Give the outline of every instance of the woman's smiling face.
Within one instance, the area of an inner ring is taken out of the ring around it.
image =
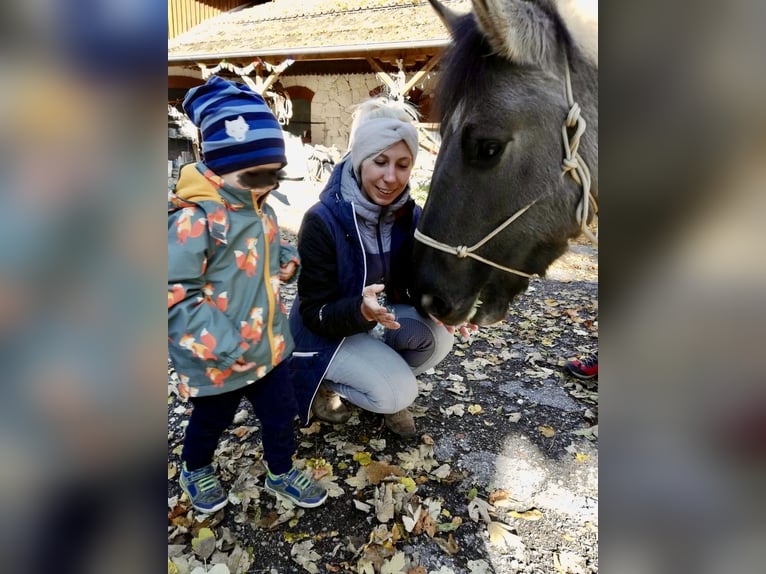
[[[361,165],[361,178],[362,189],[369,199],[374,203],[381,206],[387,206],[397,199],[408,183],[414,162],[410,150],[404,141],[400,141],[387,148],[378,155],[363,161]]]

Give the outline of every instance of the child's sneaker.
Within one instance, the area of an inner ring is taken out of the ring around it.
[[[586,380],[594,378],[598,375],[598,355],[591,355],[580,360],[578,359],[568,361],[565,366],[568,371],[574,376],[580,379]]]
[[[194,508],[203,513],[212,513],[217,511],[224,507],[228,501],[227,495],[217,477],[211,464],[194,471],[188,471],[184,461],[179,478],[179,483],[181,487],[188,496]]]
[[[280,475],[274,475],[268,472],[265,482],[266,489],[274,493],[279,497],[283,497],[288,499],[300,507],[309,508],[319,507],[326,499],[328,495],[327,490],[320,486],[294,467],[288,472]]]

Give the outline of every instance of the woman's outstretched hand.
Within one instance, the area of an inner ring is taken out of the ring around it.
[[[429,314],[429,316],[436,324],[444,326],[449,333],[453,334],[457,331],[465,341],[469,341],[473,332],[477,332],[479,328],[478,325],[466,322],[456,326],[452,325],[447,325],[438,320],[437,318]]]
[[[388,329],[399,329],[400,325],[396,320],[396,316],[385,307],[378,302],[378,294],[386,288],[383,284],[372,284],[365,287],[363,291],[363,298],[361,308],[362,315],[369,321],[376,321]]]

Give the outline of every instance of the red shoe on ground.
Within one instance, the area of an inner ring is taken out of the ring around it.
[[[596,354],[581,359],[577,359],[566,362],[565,368],[574,376],[580,379],[587,380],[598,376],[598,355]]]

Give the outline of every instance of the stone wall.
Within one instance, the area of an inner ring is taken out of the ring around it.
[[[352,107],[371,97],[369,93],[383,84],[374,74],[347,74],[343,75],[326,75],[282,76],[280,81],[284,87],[302,86],[314,91],[314,96],[311,105],[311,122],[324,122],[312,125],[312,144],[319,144],[329,147],[336,146],[342,153],[346,151],[351,123]],[[422,83],[426,91],[432,90],[432,76]]]

